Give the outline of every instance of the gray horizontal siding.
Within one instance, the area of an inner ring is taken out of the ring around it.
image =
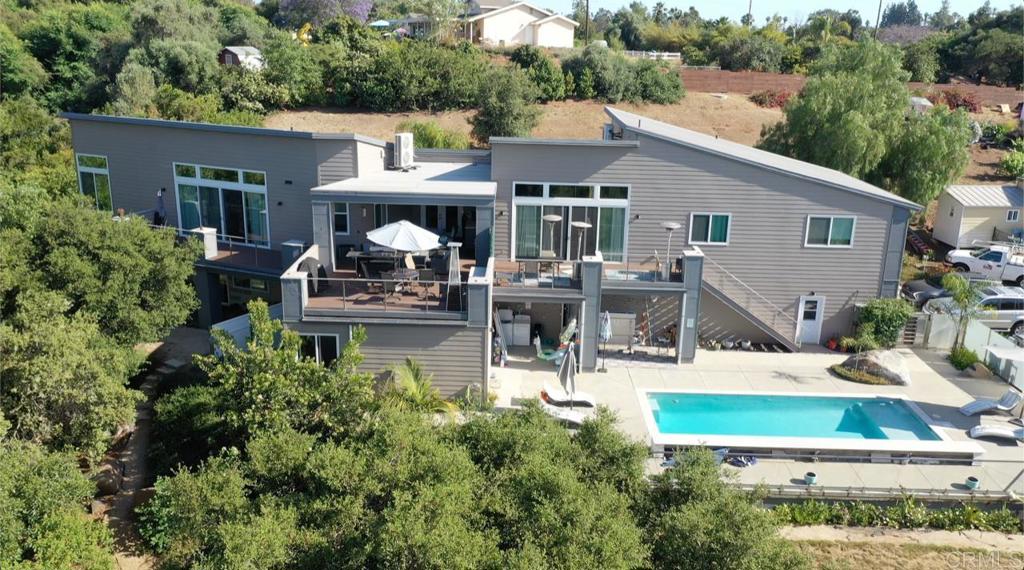
[[[471,384],[483,384],[486,355],[484,351],[485,329],[444,326],[414,325],[391,325],[375,324],[366,326],[367,338],[361,351],[365,359],[361,369],[375,373],[382,372],[391,364],[403,361],[407,356],[417,359],[426,370],[434,375],[433,384],[446,398],[460,395]]]
[[[486,356],[484,350],[486,329],[449,326],[386,324],[365,325],[367,339],[360,350],[364,360],[359,370],[374,374],[383,373],[390,365],[402,362],[408,355],[418,360],[433,377],[433,385],[446,397],[461,396],[469,385],[483,383]],[[341,323],[304,321],[288,323],[287,327],[301,334],[338,334],[343,345],[350,337],[349,324]]]
[[[315,147],[316,153],[318,185],[328,184],[357,176],[357,143],[353,141],[318,140]]]
[[[544,145],[496,145],[492,152],[492,173],[498,188],[496,209],[510,213],[496,219],[496,256],[507,259],[510,253],[512,181],[516,180],[626,184],[631,185],[630,216],[639,218],[629,223],[627,256],[633,263],[649,261],[655,252],[664,255],[667,239],[659,223],[672,220],[684,226],[674,235],[672,249],[678,253],[687,242],[689,218],[691,212],[726,212],[732,214],[729,246],[700,246],[707,256],[796,319],[798,298],[813,291],[826,297],[822,339],[848,332],[853,305],[878,296],[893,206],[831,187],[642,136],[639,149],[548,147]],[[854,248],[806,248],[803,244],[807,215],[857,215]]]
[[[133,123],[72,120],[72,141],[75,152],[107,156],[114,208],[124,208],[129,211],[140,211],[155,208],[155,194],[161,187],[166,189],[165,201],[169,224],[178,225],[173,169],[173,162],[180,162],[265,171],[267,175],[270,234],[273,248],[290,239],[312,240],[309,189],[317,183],[314,140],[254,134],[244,132],[222,132]]]

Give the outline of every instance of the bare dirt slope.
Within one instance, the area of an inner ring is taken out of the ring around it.
[[[760,108],[748,101],[745,95],[729,94],[724,99],[705,93],[690,93],[679,103],[668,105],[638,105],[622,103],[613,106],[629,111],[635,112],[666,122],[750,145],[756,142],[763,124],[776,122],[782,118],[781,110]],[[361,112],[344,109],[319,108],[275,113],[267,117],[264,124],[268,127],[319,132],[357,132],[364,135],[390,140],[398,123],[410,119],[435,121],[445,128],[469,133],[470,126],[467,120],[474,112],[468,111],[437,113],[383,113]],[[607,121],[603,103],[588,101],[563,101],[543,105],[544,114],[534,136],[544,138],[595,139],[601,137],[601,128]]]
[[[665,105],[637,105],[622,102],[613,106],[659,120],[751,146],[757,142],[763,125],[775,123],[783,118],[781,110],[760,108],[752,103],[742,94],[713,95],[709,93],[689,92],[680,103]],[[473,111],[397,113],[378,113],[338,108],[312,108],[300,110],[276,112],[265,119],[265,127],[318,132],[353,132],[390,141],[399,123],[409,120],[430,120],[447,129],[470,133],[469,119]],[[532,136],[543,138],[594,139],[601,137],[601,128],[607,121],[603,103],[591,101],[563,101],[543,105],[544,115]],[[998,175],[996,169],[1004,151],[971,147],[971,161],[959,183],[969,184],[994,184],[1009,180]],[[989,111],[971,117],[979,121],[1005,122],[1011,118]]]

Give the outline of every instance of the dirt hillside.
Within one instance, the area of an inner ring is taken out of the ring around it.
[[[743,93],[718,95],[690,91],[680,103],[665,105],[639,105],[620,103],[616,107],[666,122],[748,145],[756,144],[763,125],[775,123],[783,118],[781,110],[761,108],[751,103]],[[390,141],[398,124],[409,119],[434,121],[444,128],[470,133],[468,120],[473,111],[397,113],[378,113],[339,108],[312,108],[300,110],[276,112],[265,119],[265,127],[317,132],[353,132]],[[601,127],[607,120],[603,103],[591,101],[563,101],[543,105],[543,117],[533,136],[541,138],[594,139],[601,137]],[[973,146],[971,160],[960,182],[992,184],[1008,180],[997,175],[996,169],[1003,150],[982,150]],[[1008,117],[987,111],[972,118],[980,121],[1005,122]]]

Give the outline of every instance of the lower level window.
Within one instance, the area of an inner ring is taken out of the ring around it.
[[[807,226],[805,245],[815,247],[848,247],[852,245],[855,222],[855,217],[834,216],[809,216]]]
[[[300,354],[302,357],[311,358],[322,364],[328,366],[338,358],[339,350],[339,344],[338,335],[328,334],[315,334],[311,335],[300,335],[301,342],[300,349]]]
[[[1020,220],[1020,210],[1012,209],[1014,210],[1008,210],[1006,220],[1009,222],[1016,222]]]

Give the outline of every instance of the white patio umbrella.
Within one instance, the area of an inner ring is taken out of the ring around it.
[[[610,312],[606,311],[601,316],[598,333],[599,339],[604,345],[604,352],[602,366],[598,371],[601,372],[607,372],[606,366],[607,348],[607,342],[612,338],[612,329]]]
[[[562,359],[558,372],[559,379],[562,386],[570,398],[570,408],[572,408],[575,393],[576,381],[576,366],[575,347],[571,343],[567,348],[564,356]]]
[[[403,252],[414,252],[431,250],[439,247],[439,236],[406,220],[401,220],[386,225],[367,233],[366,237],[372,242],[388,248]]]

